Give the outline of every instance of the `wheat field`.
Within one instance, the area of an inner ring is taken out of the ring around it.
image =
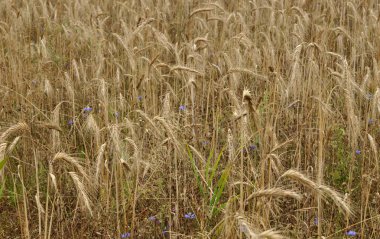
[[[103,0],[3,0],[0,4],[0,238],[50,239],[57,238],[227,238],[277,239],[284,238],[380,238],[380,172],[379,168],[380,110],[380,2],[376,0],[250,0],[131,0],[125,1]]]

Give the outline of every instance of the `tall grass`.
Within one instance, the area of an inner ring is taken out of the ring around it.
[[[380,2],[375,0],[324,1],[208,0],[141,0],[119,1],[108,0],[48,1],[44,0],[14,1],[0,1],[0,237],[7,238],[343,238],[354,233],[359,238],[380,238],[379,164],[378,145],[380,118],[379,63],[380,57]]]

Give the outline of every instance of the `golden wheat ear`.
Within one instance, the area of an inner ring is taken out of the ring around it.
[[[20,122],[10,127],[5,131],[1,134],[0,139],[0,143],[3,142],[5,142],[12,137],[18,136],[30,131],[29,125],[23,122]]]
[[[328,198],[332,200],[335,204],[344,214],[348,216],[352,214],[353,214],[353,212],[348,202],[344,200],[344,196],[327,186],[319,184],[315,182],[303,174],[295,170],[290,169],[283,174],[282,174],[279,180],[282,178],[287,178],[291,179],[291,180],[299,183],[323,198]]]

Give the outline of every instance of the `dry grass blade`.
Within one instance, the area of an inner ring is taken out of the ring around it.
[[[197,149],[190,145],[189,146],[201,160],[204,165],[206,162],[205,158],[203,156]]]

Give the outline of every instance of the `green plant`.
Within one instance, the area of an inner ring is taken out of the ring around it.
[[[187,149],[189,158],[192,166],[193,172],[196,178],[199,189],[202,194],[206,199],[209,203],[209,219],[213,218],[226,204],[222,204],[221,208],[219,205],[222,194],[225,189],[231,169],[230,165],[225,166],[225,168],[221,170],[221,174],[216,181],[216,185],[213,184],[214,182],[220,161],[222,158],[225,147],[222,148],[215,161],[216,162],[211,162],[214,154],[214,148],[211,149],[204,169],[205,175],[202,175],[201,171],[198,168],[192,154],[190,147],[187,144]],[[207,188],[211,193],[206,193]],[[201,180],[204,179],[204,181]]]

